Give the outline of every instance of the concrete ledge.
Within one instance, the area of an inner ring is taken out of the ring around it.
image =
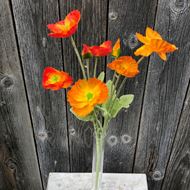
[[[51,173],[49,174],[48,185],[47,190],[91,190],[92,174],[90,173]],[[148,190],[147,183],[146,175],[144,174],[126,174],[108,173],[104,173],[103,175],[102,190]]]

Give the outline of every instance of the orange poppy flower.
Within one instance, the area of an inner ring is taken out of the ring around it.
[[[49,24],[47,25],[48,29],[52,32],[49,34],[48,34],[49,36],[57,38],[65,38],[69,37],[75,33],[78,27],[78,24],[80,20],[80,12],[77,10],[75,10],[71,12],[65,17],[65,19],[54,24]]]
[[[139,72],[138,68],[138,64],[135,59],[134,59],[130,56],[122,56],[107,65],[110,69],[114,70],[118,73],[126,77],[131,78],[136,76]]]
[[[42,84],[45,89],[58,90],[62,88],[67,88],[71,85],[73,81],[71,76],[69,76],[69,74],[63,71],[60,71],[55,69],[51,67],[46,67],[44,70],[43,75]]]
[[[116,58],[120,56],[121,52],[120,41],[120,39],[118,39],[115,44],[113,48],[112,55],[112,56],[116,57]]]
[[[94,109],[94,107],[98,104],[102,104],[107,101],[108,95],[108,89],[105,83],[96,78],[91,78],[87,80],[83,79],[81,81],[81,79],[77,81],[68,93],[67,99],[70,104],[72,108],[72,111],[77,115],[81,117],[84,117],[91,113]]]
[[[84,44],[83,43],[82,55],[83,59],[90,58],[93,56],[91,50],[91,49],[88,45]]]
[[[167,58],[166,55],[166,53],[172,52],[178,49],[177,48],[175,45],[171,44],[164,40],[162,38],[159,33],[155,31],[148,27],[146,29],[146,36],[141,35],[140,33],[136,33],[136,36],[138,40],[144,44],[144,45],[137,49],[134,54],[137,56],[141,55],[142,56],[148,57],[150,55],[154,52],[156,53],[160,56],[161,60],[162,58],[165,62]]]

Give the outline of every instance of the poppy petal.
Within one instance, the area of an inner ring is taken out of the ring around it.
[[[167,59],[166,53],[161,53],[163,52],[159,53],[158,52],[159,57],[163,60],[166,61]]]
[[[161,35],[157,32],[152,29],[153,28],[147,27],[146,30],[146,37],[152,39],[162,39]]]
[[[48,29],[52,32],[48,35],[55,38],[65,38],[69,37],[75,33],[78,27],[78,24],[80,20],[80,12],[78,10],[74,10],[67,15],[64,20],[58,22],[53,24],[49,24],[47,25]]]
[[[97,104],[101,104],[107,101],[108,95],[108,89],[105,83],[104,83],[100,80],[95,78],[91,78],[87,80],[83,79],[82,81],[81,79],[76,82],[72,87],[70,91],[68,92],[67,97],[68,101],[70,104],[74,113],[79,116],[84,117],[91,113],[94,109],[94,108]]]
[[[144,45],[142,46],[135,51],[134,54],[137,56],[141,56],[139,55],[147,57],[150,56],[153,51],[148,45]]]
[[[139,41],[145,44],[151,43],[149,42],[151,41],[144,36],[139,33],[136,33],[136,36]]]
[[[113,48],[112,52],[112,56],[116,57],[116,58],[120,56],[121,52],[120,41],[120,37],[116,42]]]

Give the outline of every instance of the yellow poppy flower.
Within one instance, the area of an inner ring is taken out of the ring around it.
[[[162,60],[163,59],[165,62],[167,58],[166,55],[166,53],[172,52],[178,49],[177,48],[175,45],[171,44],[164,40],[162,38],[159,33],[148,27],[147,26],[146,32],[146,36],[141,35],[140,33],[136,33],[136,36],[138,40],[144,44],[144,45],[137,49],[134,54],[137,56],[141,55],[142,56],[148,57],[149,56],[154,52],[158,54]]]

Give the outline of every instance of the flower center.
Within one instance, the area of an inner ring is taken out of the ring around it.
[[[57,75],[53,75],[55,76],[51,76],[53,77],[51,78],[52,82],[56,82],[60,79],[59,78]]]
[[[92,99],[93,97],[93,95],[90,91],[89,94],[88,92],[86,96],[88,101]]]
[[[121,64],[121,67],[126,70],[129,69],[130,62],[128,65],[126,62],[123,62],[123,64]]]

